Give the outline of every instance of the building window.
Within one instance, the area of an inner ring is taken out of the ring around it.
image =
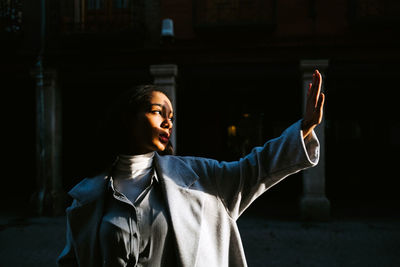
[[[21,32],[22,18],[22,1],[20,0],[0,0],[0,32],[17,33]]]
[[[128,0],[114,0],[113,3],[114,1],[113,6],[115,8],[128,8]]]
[[[88,6],[88,10],[96,10],[103,9],[104,7],[104,0],[88,0],[87,4]]]
[[[353,22],[357,23],[361,25],[365,25],[365,27],[369,27],[371,24],[375,24],[377,26],[381,26],[378,24],[386,24],[387,26],[398,27],[400,20],[400,2],[393,0],[351,0],[350,4],[350,12]],[[395,25],[390,23],[395,23]]]
[[[64,0],[60,5],[60,12],[62,20],[62,25],[63,31],[96,32],[109,32],[134,31],[143,28],[144,13],[143,8],[144,4],[144,0]]]
[[[205,26],[206,27],[227,27],[231,28],[247,26],[254,28],[254,26],[265,26],[275,24],[276,0],[194,0],[194,12],[195,24],[199,27]]]

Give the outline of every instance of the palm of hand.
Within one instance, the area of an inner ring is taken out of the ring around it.
[[[304,115],[302,124],[303,136],[305,139],[309,135],[316,126],[321,123],[323,116],[323,108],[324,104],[325,96],[321,91],[322,77],[318,70],[316,70],[313,75],[313,81],[309,85],[307,96],[305,113]]]

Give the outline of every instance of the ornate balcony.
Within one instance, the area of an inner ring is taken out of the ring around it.
[[[144,0],[73,0],[63,0],[60,4],[61,32],[66,33],[109,33],[132,32],[142,32],[144,28],[144,11],[143,13],[144,4]]]
[[[273,28],[275,24],[276,10],[276,0],[206,0],[194,0],[194,23],[197,30],[202,31],[217,31],[222,32],[233,31],[264,30]]]

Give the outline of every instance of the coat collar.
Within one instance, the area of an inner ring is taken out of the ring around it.
[[[157,174],[161,179],[170,181],[183,188],[190,188],[199,178],[197,174],[193,171],[191,167],[180,158],[175,156],[161,156],[156,152],[154,157]],[[86,178],[69,191],[69,194],[72,198],[77,199],[80,204],[85,204],[94,201],[103,196],[107,183],[109,177],[109,173],[104,173],[92,178]]]
[[[167,180],[171,180],[177,185],[184,188],[190,188],[199,178],[197,174],[193,170],[190,165],[183,161],[180,157],[174,156],[161,156],[156,152],[154,157],[156,170],[162,179]]]
[[[82,205],[92,202],[104,196],[108,178],[108,175],[104,174],[101,174],[97,176],[92,178],[86,178],[79,183],[73,188],[69,191],[69,195],[74,199],[75,199]]]
[[[204,194],[201,190],[191,188],[199,178],[199,177],[187,163],[182,158],[174,156],[159,156],[156,152],[155,157],[155,167],[162,186],[167,208],[169,212],[177,249],[177,258],[181,266],[195,266],[196,264],[198,250],[201,231],[204,199]],[[101,220],[104,197],[109,176],[105,175],[100,175],[93,178],[86,178],[71,190],[69,194],[81,204],[69,211],[69,218],[74,238],[74,240],[84,240],[96,238],[98,226]],[[79,251],[84,251],[80,255],[85,255],[96,248],[94,242],[78,242],[77,246],[82,247]],[[82,218],[90,214],[94,214],[83,221],[87,222],[82,226]],[[96,257],[93,253],[92,261]],[[86,246],[91,245],[91,249]]]
[[[175,241],[177,248],[177,256],[181,266],[196,266],[198,248],[199,244],[203,214],[204,194],[201,190],[191,188],[199,177],[188,164],[179,157],[171,156],[160,156],[156,153],[155,157],[156,161],[156,169],[162,183],[167,206],[170,214],[171,222],[175,237]]]

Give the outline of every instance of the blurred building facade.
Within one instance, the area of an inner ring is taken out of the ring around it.
[[[324,88],[327,98],[325,113],[325,190],[334,215],[394,215],[400,199],[396,191],[398,175],[395,168],[398,157],[400,126],[396,104],[400,55],[400,4],[393,0],[347,0],[331,1],[299,0],[295,1],[281,0],[90,0],[59,1],[51,0],[20,1],[1,1],[1,73],[5,104],[4,143],[7,153],[7,168],[15,172],[2,189],[5,207],[24,205],[38,198],[45,203],[44,209],[51,213],[65,205],[63,194],[85,176],[90,175],[92,166],[96,164],[91,140],[111,98],[134,85],[154,82],[156,74],[151,72],[150,66],[174,66],[172,74],[176,97],[177,122],[176,143],[178,154],[210,157],[222,160],[234,160],[249,152],[252,147],[278,135],[290,124],[301,118],[302,112],[304,60],[327,63],[324,73]],[[250,210],[268,215],[296,216],[303,189],[301,174],[285,181],[260,198]],[[173,34],[162,35],[162,26],[165,18],[172,22]]]

